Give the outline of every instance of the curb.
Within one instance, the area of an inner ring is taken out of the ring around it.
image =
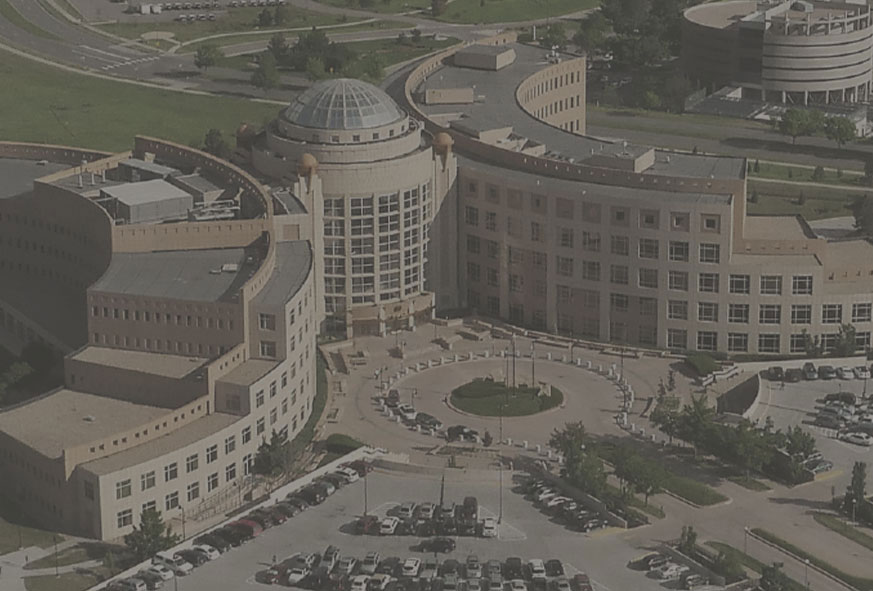
[[[805,559],[798,556],[779,545],[772,542],[760,536],[749,529],[747,533],[751,537],[761,542],[770,547],[779,551],[800,563],[806,565]],[[842,587],[854,591],[859,591],[858,588],[839,578],[818,566],[810,561],[807,566],[820,574],[830,579],[838,584]]]

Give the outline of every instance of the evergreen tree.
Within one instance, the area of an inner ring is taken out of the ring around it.
[[[170,529],[161,518],[161,513],[154,509],[147,509],[140,515],[140,527],[134,526],[133,531],[124,537],[125,544],[131,551],[137,562],[149,559],[157,553],[172,547],[180,541],[179,536],[172,533]]]

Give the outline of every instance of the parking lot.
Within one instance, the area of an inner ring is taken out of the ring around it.
[[[364,512],[365,486],[368,512],[381,517],[396,513],[400,505],[407,501],[440,503],[440,475],[405,474],[373,472],[364,480],[343,487],[321,504],[308,509],[284,523],[266,530],[256,538],[204,565],[178,581],[179,589],[208,589],[216,591],[238,591],[249,586],[268,586],[256,581],[256,573],[271,567],[274,555],[278,562],[295,553],[323,552],[329,544],[338,547],[341,555],[363,559],[368,552],[378,551],[382,558],[393,556],[403,560],[410,557],[424,559],[433,555],[420,552],[421,537],[409,535],[357,535],[352,524]],[[502,499],[504,516],[495,538],[454,536],[457,546],[452,552],[438,555],[440,560],[454,559],[463,564],[469,554],[475,554],[483,564],[492,559],[504,561],[509,557],[519,557],[525,562],[531,559],[557,559],[564,563],[567,579],[580,572],[588,573],[596,590],[664,589],[658,582],[643,578],[626,568],[628,563],[646,552],[624,543],[618,530],[604,530],[587,535],[552,521],[517,492],[517,485],[505,471]],[[447,473],[445,485],[445,503],[462,503],[466,496],[478,497],[480,518],[497,517],[500,511],[500,491],[498,474],[491,472]]]
[[[854,444],[839,439],[837,430],[813,424],[823,406],[825,395],[841,392],[853,392],[859,401],[863,399],[865,388],[865,380],[853,379],[840,379],[835,377],[831,379],[805,380],[783,383],[778,380],[763,379],[759,405],[752,419],[763,423],[767,416],[771,417],[776,427],[784,430],[791,426],[802,425],[816,438],[818,450],[834,464],[834,469],[850,473],[855,461],[873,461],[873,448]],[[873,380],[867,380],[866,388],[868,396],[873,394]],[[873,486],[873,475],[868,472],[868,486]]]

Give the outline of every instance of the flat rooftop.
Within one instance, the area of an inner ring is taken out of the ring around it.
[[[308,241],[300,240],[298,241],[280,242],[276,244],[276,264],[267,282],[254,299],[254,303],[272,306],[280,306],[293,297],[302,286],[309,274],[312,264],[312,253]]]
[[[43,165],[38,164],[36,160],[5,158],[0,158],[0,199],[5,199],[28,193],[32,190],[33,180],[71,167],[67,164],[48,162]]]
[[[113,254],[110,266],[100,279],[90,287],[90,291],[194,301],[231,301],[257,266],[256,262],[247,263],[247,250],[242,248],[215,249],[165,251],[138,253],[119,253]],[[231,270],[217,272],[224,267]]]
[[[685,11],[685,18],[694,23],[713,28],[724,29],[736,24],[744,18],[757,11],[757,2],[753,0],[734,0],[723,2],[712,2],[691,7]]]
[[[590,192],[602,197],[620,199],[627,196],[627,188],[620,186],[604,185],[542,176],[534,173],[510,169],[487,163],[473,160],[468,157],[458,155],[459,167],[475,162],[475,169],[516,182],[519,189],[529,186],[538,192],[549,193],[562,193],[566,195],[578,195],[581,201],[583,192]],[[726,204],[730,204],[731,195],[676,192],[655,190],[647,190],[645,194],[656,203]]]
[[[121,165],[125,165],[129,167],[153,173],[165,177],[179,172],[177,169],[159,164],[154,162],[150,162],[136,158],[130,158],[119,163]]]
[[[162,179],[154,179],[146,181],[135,182],[103,187],[102,191],[107,195],[129,206],[133,206],[183,198],[191,198],[191,194],[177,187]]]
[[[31,447],[48,458],[59,458],[64,449],[85,444],[139,427],[167,414],[167,409],[137,404],[62,388],[25,404],[0,413],[0,431]]]
[[[514,49],[517,56],[514,62],[498,71],[478,70],[447,65],[431,73],[417,90],[472,88],[478,100],[471,104],[426,105],[421,103],[416,104],[425,115],[439,119],[458,120],[460,124],[479,130],[512,127],[515,134],[544,145],[549,158],[580,164],[593,154],[605,155],[642,154],[650,148],[609,139],[601,139],[577,134],[559,129],[536,119],[525,112],[516,102],[516,89],[523,80],[550,65],[547,59],[548,50],[517,43],[500,46]],[[744,161],[740,158],[707,156],[656,151],[656,164],[643,173],[653,175],[672,175],[694,178],[741,179],[744,173]]]
[[[744,222],[743,237],[750,240],[795,240],[814,239],[815,235],[799,216],[746,216]]]
[[[224,376],[217,381],[247,387],[265,375],[274,368],[279,362],[260,359],[249,359]]]
[[[70,355],[71,359],[83,362],[136,371],[170,378],[181,379],[200,368],[206,363],[207,359],[187,356],[183,356],[92,346],[88,346]]]
[[[107,474],[157,458],[174,452],[222,430],[243,418],[238,416],[222,413],[213,413],[194,421],[163,436],[145,443],[105,457],[81,464],[83,468],[97,475]]]
[[[755,266],[776,266],[781,267],[810,269],[821,266],[821,262],[816,255],[808,254],[760,254],[732,253],[730,258],[731,264]]]

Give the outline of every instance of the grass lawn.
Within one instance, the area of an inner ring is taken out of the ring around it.
[[[812,514],[816,522],[849,539],[870,550],[873,550],[873,538],[859,529],[848,524],[835,515],[817,512]]]
[[[402,13],[423,9],[429,11],[431,4],[430,0],[362,0],[323,0],[318,0],[324,4],[341,8],[359,9],[371,12],[376,12],[389,14]]]
[[[706,545],[726,555],[730,555],[735,556],[742,565],[747,568],[760,574],[767,565],[735,548],[727,544],[715,541],[707,541]],[[806,586],[793,579],[787,578],[788,586],[784,591],[807,591]]]
[[[13,505],[4,499],[0,499],[0,555],[14,551],[19,548],[19,538],[21,542],[21,547],[36,546],[44,549],[52,546],[55,533],[32,526]],[[62,540],[64,536],[58,535],[58,541]]]
[[[447,4],[443,13],[436,19],[442,21],[473,24],[478,23],[492,23],[521,21],[533,18],[544,18],[564,15],[595,7],[600,3],[596,0],[483,0],[454,0]]]
[[[812,179],[815,169],[811,168],[764,162],[759,162],[757,171],[754,170],[754,162],[751,168],[750,177],[755,177],[796,182],[812,182],[824,184],[855,186],[863,186],[864,175],[857,171],[842,171],[832,168],[824,168],[822,177],[817,180]]]
[[[481,379],[477,379],[453,390],[451,394],[451,402],[459,410],[473,414],[484,416],[500,416],[502,411],[503,416],[524,416],[533,414],[556,407],[563,402],[563,395],[561,391],[553,387],[551,396],[537,397],[537,389],[520,385],[514,393],[511,388],[505,387],[502,382]]]
[[[344,43],[345,46],[361,55],[376,54],[384,67],[423,56],[433,51],[441,49],[457,44],[459,39],[452,37],[437,41],[432,37],[421,37],[417,43],[410,39],[408,43],[400,43],[396,39],[387,39],[363,41]]]
[[[173,22],[139,22],[109,23],[98,26],[105,31],[125,38],[138,39],[142,34],[157,31],[173,33],[177,41],[186,41],[216,34],[258,30],[257,19],[263,8],[256,7],[228,8],[213,21]],[[343,22],[342,16],[315,13],[286,4],[288,19],[282,25],[269,25],[266,29],[292,28],[336,24]]]
[[[53,574],[28,577],[24,577],[24,584],[27,591],[82,591],[91,587],[97,583],[120,571],[120,568],[111,573],[107,567],[99,567],[90,570],[90,574],[69,573],[65,573],[56,578]]]
[[[24,30],[33,35],[47,39],[58,40],[57,36],[37,26],[28,20],[6,0],[0,0],[0,14],[14,25]]]
[[[228,35],[211,39],[201,40],[196,39],[184,43],[178,51],[179,54],[194,53],[202,45],[209,44],[222,47],[251,42],[269,40],[277,31],[271,32]],[[336,33],[349,33],[359,31],[365,31],[386,29],[409,28],[409,24],[396,21],[379,21],[363,21],[357,24],[339,27],[335,26],[329,27],[324,27],[327,34]],[[295,36],[303,31],[297,28],[287,28],[280,31],[288,36]]]
[[[863,191],[842,189],[837,187],[830,188],[818,187],[813,188],[795,185],[757,181],[753,178],[748,181],[747,195],[751,198],[747,201],[747,212],[754,215],[803,215],[805,219],[811,220],[852,215],[851,206],[854,200],[867,194]],[[753,193],[757,193],[757,201],[751,201]],[[873,195],[873,187],[868,192]],[[803,199],[799,198],[802,193]]]
[[[147,134],[187,144],[200,143],[208,129],[214,127],[222,130],[227,138],[231,138],[240,123],[246,121],[259,125],[275,116],[277,106],[239,99],[193,95],[156,89],[80,75],[37,63],[12,54],[2,53],[0,57],[0,77],[8,87],[17,89],[15,93],[0,93],[0,137],[10,141],[28,141],[62,144],[113,151],[131,149],[134,134]]]
[[[709,486],[692,479],[675,475],[671,475],[664,484],[663,488],[680,497],[700,506],[707,506],[717,504],[728,500],[728,498]]]
[[[747,478],[744,476],[728,476],[727,479],[747,489],[758,492],[771,490],[771,488],[764,482],[751,478]]]
[[[67,566],[93,560],[102,560],[110,550],[114,553],[116,563],[122,562],[123,556],[127,552],[126,547],[96,542],[83,542],[75,546],[69,547],[58,552],[57,561],[58,566]],[[55,554],[53,553],[37,560],[29,562],[24,568],[29,570],[55,567]]]
[[[632,497],[626,498],[630,507],[637,509],[653,517],[660,519],[664,518],[666,515],[662,509],[651,504],[647,505],[644,501],[639,499],[635,494]],[[619,488],[607,483],[605,485],[606,490],[617,497],[621,495]]]
[[[702,115],[689,113],[677,114],[660,111],[615,107],[588,105],[588,126],[639,131],[705,139],[720,140],[733,135],[736,127],[764,130],[769,130],[771,126],[759,122],[742,120],[727,120],[721,117]]]
[[[837,578],[854,587],[860,591],[873,591],[873,579],[848,574],[814,555],[807,552],[767,530],[760,528],[753,528],[752,532],[771,543],[803,559],[807,559],[813,564]]]

